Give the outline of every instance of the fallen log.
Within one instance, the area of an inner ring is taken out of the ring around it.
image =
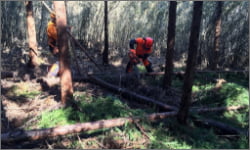
[[[221,107],[207,108],[190,108],[191,113],[192,112],[201,113],[208,112],[223,111],[230,111],[242,109],[248,108],[250,106],[244,105],[242,106],[229,106]]]
[[[117,93],[122,94],[120,95],[126,98],[134,98],[132,99],[137,100],[142,102],[146,102],[157,105],[157,106],[166,110],[166,109],[169,110],[178,110],[178,108],[173,106],[167,105],[161,102],[155,100],[148,97],[137,94],[128,90],[124,88],[121,88],[112,84],[106,82],[96,77],[89,75],[89,77],[90,81],[91,81],[104,87],[108,89]]]
[[[91,75],[87,76],[90,78],[86,79],[88,78],[83,79],[86,81],[91,81],[102,86],[111,90],[115,92],[119,93],[123,96],[129,98],[133,98],[140,101],[149,102],[155,104],[160,107],[164,108],[165,109],[176,110],[177,112],[178,108],[176,107],[167,105],[163,103],[157,101],[153,99],[143,96],[127,90],[128,89],[121,88],[112,84],[106,82],[98,78]],[[242,106],[232,106],[216,107],[210,108],[206,107],[202,108],[197,108],[191,107],[190,110],[191,112],[202,113],[206,112],[223,111],[229,111],[243,109],[247,108],[249,106],[244,105]],[[77,79],[80,80],[80,79],[81,78]]]
[[[248,133],[242,129],[239,129],[235,127],[231,126],[227,124],[222,123],[222,122],[211,119],[197,118],[193,118],[195,124],[207,127],[212,127],[219,130],[219,132],[222,132],[224,134],[232,134],[243,135],[248,136]]]
[[[50,137],[60,136],[68,134],[83,132],[91,130],[92,130],[115,127],[124,125],[126,123],[132,123],[140,121],[145,119],[150,121],[154,121],[177,115],[177,111],[173,111],[169,112],[161,113],[156,113],[139,117],[131,117],[119,118],[107,120],[103,120],[92,122],[83,123],[79,123],[71,125],[68,125],[51,128],[43,129],[39,129],[26,131],[22,130],[18,131],[13,131],[1,134],[1,142],[4,143],[19,141],[30,140],[35,140],[42,139]],[[227,107],[207,108],[203,108],[191,110],[194,112],[202,113],[212,111],[219,111],[224,110],[224,111],[240,109],[246,107],[235,106],[231,106],[233,107]]]
[[[28,140],[35,140],[42,139],[50,137],[60,136],[68,134],[83,132],[85,132],[91,130],[92,130],[115,127],[124,125],[126,123],[131,123],[140,121],[144,119],[151,121],[154,121],[177,115],[177,111],[171,111],[173,112],[157,113],[156,113],[148,115],[141,117],[129,117],[119,118],[107,120],[103,120],[92,122],[83,123],[79,123],[71,125],[68,125],[51,128],[43,129],[39,129],[27,131],[21,130],[23,131],[14,131],[6,133],[2,133],[1,136],[1,142],[3,143],[19,141]]]
[[[210,70],[196,70],[195,73],[249,73],[249,71],[243,70],[214,70],[216,71]],[[166,73],[164,72],[152,72],[148,73],[143,73],[142,75],[150,76],[159,75],[163,75]],[[184,75],[185,73],[184,71],[181,71],[177,72],[173,72],[174,75],[178,75],[180,74]]]
[[[119,74],[115,74],[111,72],[112,73],[104,73],[106,74],[102,73],[93,73],[92,75],[100,76],[101,75],[107,75],[109,77],[114,78],[118,77],[125,78],[134,77],[136,73],[133,72],[128,74],[127,73]],[[164,75],[164,72],[150,72],[148,73],[139,73],[139,77],[143,78],[143,77],[147,76],[151,76]],[[173,72],[173,75],[179,75],[183,76],[185,72],[181,71],[179,72]]]
[[[210,119],[202,119],[200,118],[198,119],[192,115],[191,114],[191,118],[195,121],[193,122],[197,124],[209,127],[213,127],[218,129],[224,133],[227,134],[233,134],[244,135],[248,136],[248,133],[245,131],[241,129],[238,129],[229,125],[225,124],[221,122]],[[243,105],[245,106],[233,106],[223,107],[205,108],[191,108],[190,111],[193,112],[199,113],[223,111],[230,111],[244,109],[248,108],[250,106]]]

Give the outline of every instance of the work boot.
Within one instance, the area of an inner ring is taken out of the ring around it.
[[[149,65],[145,66],[148,73],[149,72],[154,72],[152,68],[152,64],[150,63]]]

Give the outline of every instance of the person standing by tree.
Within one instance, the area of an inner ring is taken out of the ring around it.
[[[51,13],[50,15],[51,19],[48,23],[47,27],[47,31],[48,41],[49,48],[53,55],[56,56],[59,52],[56,41],[57,39],[57,35],[56,22],[56,18],[55,13]]]
[[[151,37],[137,37],[139,38],[131,39],[129,44],[130,46],[129,56],[130,60],[127,65],[126,69],[126,73],[132,72],[133,68],[133,66],[138,64],[141,60],[146,68],[147,72],[153,72],[152,65],[152,64],[148,59],[149,56],[152,52],[152,48],[154,41]],[[134,45],[136,44],[136,49],[134,49]]]
[[[57,76],[59,71],[59,64],[58,60],[59,50],[57,44],[57,36],[56,21],[56,17],[55,13],[51,13],[50,16],[51,20],[48,22],[47,29],[48,43],[50,52],[52,53],[56,60],[57,61],[53,64],[49,66],[48,70],[48,74],[46,74],[50,77],[53,76]]]

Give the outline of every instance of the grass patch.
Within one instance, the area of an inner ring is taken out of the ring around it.
[[[133,148],[146,149],[240,149],[248,149],[249,147],[248,137],[244,136],[238,137],[231,139],[220,136],[218,136],[212,128],[209,129],[196,126],[194,123],[190,122],[189,126],[180,125],[174,117],[156,122],[149,122],[146,120],[139,122],[144,131],[149,137],[148,140],[134,124],[126,124],[123,126],[104,130],[100,129],[101,133],[95,136],[95,140],[84,143],[83,145],[77,142],[77,140],[73,141],[69,148],[77,148],[82,147],[87,148],[99,146],[94,142],[98,142],[100,143],[122,141],[125,139],[126,143],[122,143],[120,146]],[[83,92],[74,95],[80,109],[80,111],[75,109],[69,108],[56,110],[52,112],[43,113],[39,122],[39,128],[52,127],[59,125],[73,124],[80,122],[87,122],[121,117],[138,116],[148,113],[152,113],[153,110],[132,109],[127,105],[123,103],[115,96],[99,97],[95,98],[87,95],[87,93]],[[238,82],[235,78],[230,79],[224,78],[228,81],[222,86],[220,90],[215,91],[211,90],[215,85],[212,80],[202,75],[196,78],[194,82],[193,91],[199,92],[199,101],[194,105],[216,107],[221,106],[244,105],[249,105],[249,93],[243,81]],[[243,109],[245,110],[221,112],[213,112],[202,114],[202,117],[214,119],[238,128],[243,128],[247,129],[249,125],[249,109]],[[152,84],[159,85],[162,81],[162,76],[159,76],[152,81],[152,78],[145,79],[145,84],[153,85]],[[176,79],[173,81],[173,85],[177,87],[181,87],[183,81]],[[86,132],[89,133],[97,133],[98,130]],[[215,79],[219,76],[215,74],[211,74]],[[142,141],[147,139],[147,143]],[[110,149],[115,147],[106,147]]]
[[[153,127],[150,133],[151,137],[151,142],[149,146],[150,149],[236,149],[240,147],[243,148],[248,148],[248,144],[247,137],[243,137],[236,139],[232,140],[225,138],[217,136],[213,130],[211,129],[201,128],[191,124],[192,125],[186,126],[181,125],[175,120],[177,119],[166,119],[163,125],[162,121],[156,125],[151,126]]]
[[[116,97],[110,96],[103,98],[105,97],[91,98],[93,99],[85,97],[87,96],[81,96],[82,100],[78,101],[78,105],[80,109],[81,110],[76,110],[70,107],[69,108],[56,110],[52,112],[46,112],[42,114],[41,119],[39,122],[39,126],[40,128],[44,128],[53,127],[59,125],[73,124],[79,122],[86,122],[95,121],[103,119],[109,119],[121,117],[135,116],[139,116],[145,113],[145,112],[139,109],[131,109],[127,106],[129,105],[124,104],[118,99]]]
[[[227,81],[227,83],[224,83],[220,89],[216,90],[211,90],[215,84],[211,84],[200,86],[195,85],[193,88],[197,88],[193,91],[198,91],[199,93],[198,95],[199,101],[194,105],[211,107],[230,106],[240,106],[238,105],[245,106],[243,105],[249,106],[249,92],[247,87],[242,84],[243,82],[239,75],[238,79],[234,76],[225,75],[224,77],[229,77],[229,79],[225,78]],[[233,126],[239,128],[248,128],[249,122],[249,108],[242,110],[231,111],[227,111],[220,113],[213,112],[209,113],[203,114],[205,117],[214,119]],[[203,88],[204,86],[209,87],[207,88]]]
[[[201,89],[202,89],[201,86],[194,86],[194,88],[199,89],[197,90],[195,90],[200,92],[199,97],[199,105],[206,105],[223,106],[242,105],[249,105],[249,94],[248,89],[245,88],[235,83],[225,83],[220,90],[208,90],[212,88],[214,88],[210,85],[207,91],[206,89],[203,90],[199,90]]]
[[[19,97],[21,99],[29,99],[27,98],[31,99],[35,98],[37,95],[41,94],[41,91],[39,89],[31,87],[32,86],[27,83],[22,82],[20,83],[19,83],[15,85],[14,85],[10,88],[6,94],[7,96],[12,97]]]

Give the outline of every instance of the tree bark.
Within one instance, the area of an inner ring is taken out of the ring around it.
[[[196,1],[194,2],[193,11],[193,16],[191,30],[190,38],[189,43],[188,55],[187,66],[185,72],[184,82],[183,87],[183,94],[182,94],[180,107],[177,118],[180,123],[185,124],[187,123],[187,118],[189,109],[191,102],[191,98],[193,82],[194,73],[196,60],[197,54],[198,43],[200,26],[201,18],[202,14],[202,10],[203,2],[201,1]]]
[[[106,1],[104,1],[104,35],[105,33],[104,38],[104,44],[103,59],[103,64],[109,64],[108,56],[109,54],[108,48],[109,50],[108,35],[108,2]]]
[[[179,109],[173,106],[167,105],[165,104],[150,98],[137,94],[126,89],[121,88],[112,84],[106,82],[98,78],[93,76],[89,76],[89,80],[106,88],[115,92],[116,92],[120,94],[124,97],[129,98],[133,98],[131,99],[136,100],[146,103],[144,102],[150,103],[156,105],[161,108],[167,110],[165,109],[170,110],[175,110]]]
[[[56,16],[56,21],[58,37],[57,41],[60,55],[59,59],[60,63],[60,68],[59,75],[60,73],[61,92],[61,102],[64,104],[68,103],[73,97],[73,92],[72,79],[70,65],[70,57],[68,47],[67,25],[66,10],[64,1],[54,1],[55,10]]]
[[[26,10],[27,27],[28,32],[29,46],[29,59],[28,65],[31,67],[37,67],[39,65],[37,51],[38,50],[37,45],[36,33],[34,17],[33,16],[33,8],[32,1],[27,1],[25,2]]]
[[[173,68],[173,57],[175,41],[175,35],[176,17],[176,12],[177,2],[175,1],[170,1],[169,12],[168,32],[167,45],[167,49],[165,66],[165,72],[163,86],[164,88],[171,87],[172,78]]]
[[[217,4],[216,12],[215,27],[215,33],[214,44],[214,48],[212,52],[213,56],[213,58],[211,64],[211,68],[212,70],[216,70],[218,67],[219,51],[220,47],[219,43],[221,32],[221,17],[222,11],[223,1],[218,1]]]
[[[103,120],[92,122],[83,123],[79,123],[71,125],[68,125],[51,128],[26,131],[15,131],[1,134],[1,142],[4,143],[17,141],[30,140],[35,140],[58,136],[63,135],[75,133],[84,132],[92,130],[107,128],[115,127],[124,125],[126,123],[130,123],[137,122],[143,119],[149,120],[150,121],[154,121],[159,119],[163,119],[169,117],[175,116],[178,112],[174,111],[173,112],[157,113],[152,114],[143,116],[144,117],[131,117],[119,118],[107,120]]]

